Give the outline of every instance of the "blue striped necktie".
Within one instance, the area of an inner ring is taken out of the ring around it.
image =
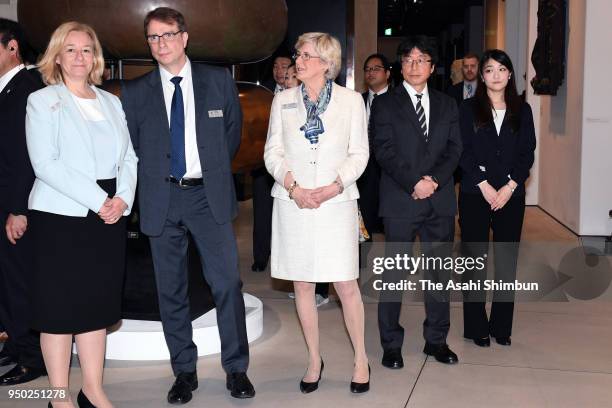
[[[171,107],[171,121],[170,125],[171,141],[171,161],[170,172],[172,176],[179,180],[185,175],[186,171],[185,146],[185,129],[183,96],[180,84],[182,77],[176,76],[171,79],[175,87],[174,93],[172,98]]]
[[[426,142],[428,142],[428,135],[426,118],[424,109],[421,103],[421,99],[423,95],[424,94],[416,94],[417,99],[416,110],[417,117]]]

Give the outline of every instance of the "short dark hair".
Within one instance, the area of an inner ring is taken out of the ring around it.
[[[376,58],[380,60],[386,72],[390,70],[390,65],[387,58],[382,54],[378,53],[376,53],[368,56],[364,62],[363,67],[364,71],[369,61]]]
[[[431,60],[431,64],[433,65],[437,64],[438,60],[438,55],[437,44],[435,39],[428,37],[424,35],[417,35],[408,37],[398,46],[398,60],[401,62],[402,57],[409,55],[412,50],[416,48],[420,50],[424,54],[430,55]]]
[[[6,48],[11,40],[15,40],[18,45],[17,54],[19,61],[24,62],[33,63],[35,59],[34,53],[28,42],[24,31],[20,24],[14,21],[0,17],[0,43]]]
[[[272,56],[272,61],[274,61],[278,58],[285,58],[291,60],[293,60],[293,56],[285,46],[281,46],[276,50]]]
[[[467,52],[463,57],[464,61],[466,59],[474,59],[479,60],[480,58],[477,53],[471,52]]]
[[[167,24],[171,24],[176,23],[180,31],[187,32],[187,28],[184,17],[180,12],[174,9],[167,7],[158,7],[147,14],[144,21],[144,30],[145,36],[148,35],[147,29],[150,22],[152,20],[163,22]]]

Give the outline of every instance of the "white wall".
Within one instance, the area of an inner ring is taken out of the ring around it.
[[[565,79],[556,96],[540,96],[540,128],[539,205],[565,225],[576,233],[581,233],[580,226],[581,185],[580,180],[582,165],[582,121],[584,70],[585,20],[586,9],[584,0],[568,0],[568,28],[566,59],[566,72]]]
[[[582,136],[582,163],[580,199],[580,222],[579,235],[610,235],[612,231],[612,221],[607,214],[612,207],[612,105],[610,100],[612,93],[612,80],[610,76],[610,69],[612,65],[611,47],[612,35],[611,21],[612,15],[612,3],[608,0],[587,0],[586,10],[583,97]]]

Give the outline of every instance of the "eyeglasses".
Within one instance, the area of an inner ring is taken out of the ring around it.
[[[426,63],[430,63],[431,61],[431,59],[425,59],[421,57],[414,59],[409,57],[401,60],[402,64],[413,65],[411,64],[415,63],[418,65],[416,66],[421,66],[425,64]]]
[[[165,42],[166,41],[171,41],[177,38],[178,35],[184,31],[180,30],[176,32],[167,32],[159,35],[155,34],[149,35],[146,36],[147,41],[152,44],[155,43],[159,43],[160,39],[163,38]]]
[[[303,61],[308,61],[312,58],[322,58],[319,56],[315,56],[311,55],[308,53],[302,53],[298,51],[296,51],[293,56],[293,59],[296,60],[300,57],[302,57]]]
[[[365,73],[376,72],[380,72],[386,69],[384,67],[379,65],[375,65],[375,66],[363,68]]]

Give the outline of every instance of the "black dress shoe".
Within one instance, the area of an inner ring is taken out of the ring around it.
[[[53,404],[52,406],[51,402],[48,403],[48,408],[53,408]]]
[[[371,370],[369,364],[368,365],[368,381],[364,383],[359,383],[351,381],[350,386],[350,391],[353,393],[364,393],[370,390],[370,382]]]
[[[89,400],[85,394],[83,393],[82,388],[79,392],[77,397],[77,401],[79,408],[96,408]]]
[[[497,343],[501,345],[508,346],[512,345],[511,344],[511,339],[508,335],[508,337],[495,337]]]
[[[385,350],[383,356],[382,361],[382,365],[388,368],[393,369],[400,369],[404,367],[403,359],[401,353],[401,349],[393,349]]]
[[[436,360],[442,363],[449,364],[454,364],[458,362],[458,358],[456,354],[450,349],[446,343],[434,344],[426,342],[423,352],[428,355],[434,356]]]
[[[490,337],[477,338],[469,337],[464,336],[464,338],[469,339],[467,340],[472,340],[477,346],[482,347],[490,347]]]
[[[263,263],[259,262],[254,262],[251,267],[251,270],[254,272],[261,272],[265,271],[267,266],[267,262]]]
[[[17,365],[0,377],[0,386],[8,386],[21,384],[26,383],[47,374],[45,370],[41,368],[33,368],[24,366],[18,363]]]
[[[241,399],[252,398],[255,396],[255,392],[254,388],[247,375],[246,372],[239,372],[235,373],[231,373],[227,374],[226,379],[226,388],[229,390],[232,397]]]
[[[321,366],[318,379],[314,382],[307,382],[303,381],[303,378],[300,382],[300,391],[305,394],[310,393],[318,389],[318,387],[324,367],[324,363],[322,359],[321,360]]]
[[[170,404],[184,404],[188,402],[192,399],[192,393],[198,386],[197,375],[195,371],[187,373],[183,372],[178,374],[174,383],[168,393],[167,400]]]

